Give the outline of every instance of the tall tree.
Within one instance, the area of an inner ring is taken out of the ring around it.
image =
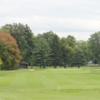
[[[2,67],[2,69],[12,69],[16,68],[22,58],[21,54],[20,56],[20,51],[16,42],[14,38],[9,34],[1,33],[0,31],[0,58],[1,58],[3,62]]]
[[[9,30],[11,35],[16,39],[18,46],[21,52],[22,57],[23,55],[23,60],[26,61],[28,61],[31,55],[31,54],[28,53],[30,55],[27,55],[27,52],[31,49],[31,47],[35,46],[34,45],[33,38],[33,34],[31,30],[27,24],[25,25],[24,25],[20,23],[16,24],[18,23],[13,23],[15,24],[7,24],[4,26],[2,26],[2,30],[3,29]]]
[[[54,37],[54,33],[51,31],[43,33],[43,35],[42,35],[45,40],[49,45],[50,49],[51,47],[51,52],[53,52],[52,49],[52,42]],[[52,58],[49,62],[50,67],[52,64],[53,66],[53,59],[51,54],[50,57],[51,58]]]
[[[93,57],[92,60],[94,59],[98,61],[100,64],[99,60],[100,50],[100,31],[98,32],[91,35],[91,36],[88,40],[89,48],[89,52],[91,52]]]
[[[52,48],[51,46],[52,50],[53,56],[52,54],[54,68],[56,68],[56,66],[61,64],[61,57],[62,53],[61,50],[60,41],[59,37],[55,34],[52,41]]]
[[[35,50],[34,52],[33,50],[35,59],[34,60],[36,64],[37,65],[41,67],[42,65],[45,69],[46,65],[48,65],[48,64],[51,59],[50,57],[51,53],[51,50],[48,43],[47,43],[43,37],[39,36],[36,37],[35,46]]]
[[[86,64],[86,59],[81,50],[76,50],[75,54],[73,55],[72,64],[78,66],[79,69],[80,67],[81,66]]]
[[[51,31],[43,33],[43,37],[49,45],[51,47],[52,42],[54,35],[55,34]]]
[[[62,61],[64,65],[64,68],[66,68],[66,64],[69,64],[70,63],[75,50],[73,50],[75,49],[70,46],[69,45],[68,40],[67,42],[67,38],[61,38],[60,41],[62,54]]]
[[[74,36],[68,35],[67,37],[67,41],[70,47],[75,48],[76,42],[76,40]]]
[[[76,42],[77,47],[79,47],[79,48],[83,53],[87,60],[88,62],[90,59],[90,55],[88,54],[90,54],[88,46],[88,43],[85,41],[81,40]]]

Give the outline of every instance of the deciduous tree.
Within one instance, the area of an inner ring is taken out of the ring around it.
[[[68,43],[67,38],[61,38],[60,41],[62,54],[62,61],[64,65],[64,68],[66,68],[66,65],[70,63],[75,50],[74,51],[74,47],[73,49],[70,45],[69,47],[69,41]]]
[[[17,67],[22,58],[21,54],[20,56],[20,51],[17,44],[15,39],[9,34],[1,33],[0,31],[0,58],[1,58],[3,62],[2,67],[2,69],[13,69]]]
[[[89,55],[91,51],[89,51],[88,44],[86,41],[81,40],[76,42],[77,47],[79,47],[79,48],[83,53],[87,60],[88,62],[90,59]]]
[[[3,63],[1,57],[0,60],[0,68]]]
[[[100,50],[100,31],[98,32],[97,32],[91,35],[89,39],[88,38],[89,51],[89,52],[93,53],[90,55],[92,55],[91,59],[92,58],[91,60],[97,60],[100,64],[99,60]]]
[[[12,24],[7,24],[4,26],[2,26],[2,29],[9,30],[11,35],[16,39],[18,46],[21,52],[22,57],[23,55],[23,60],[25,61],[29,61],[29,58],[31,58],[30,55],[31,57],[31,52],[29,55],[28,51],[33,48],[30,48],[34,46],[33,38],[34,36],[30,28],[27,24],[25,25],[24,25],[20,23],[16,24],[18,23],[14,23]]]

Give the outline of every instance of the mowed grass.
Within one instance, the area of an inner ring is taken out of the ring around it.
[[[24,69],[9,71],[0,71],[0,100],[100,100],[100,70],[92,70],[95,69],[100,69],[100,67],[82,67],[79,69],[74,67],[72,68],[65,68],[67,69],[62,68],[52,69],[54,68],[38,70],[34,71],[29,71],[28,69]]]

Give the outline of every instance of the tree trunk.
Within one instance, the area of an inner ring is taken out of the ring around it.
[[[53,67],[56,68],[56,66]]]
[[[79,62],[78,64],[78,68],[80,68]]]
[[[64,68],[66,68],[66,63],[64,63]]]
[[[43,68],[46,68],[46,65],[44,65]]]
[[[40,70],[42,66],[40,64]]]
[[[31,59],[31,70],[32,68],[32,57]]]

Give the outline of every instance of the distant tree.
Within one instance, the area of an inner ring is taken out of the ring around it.
[[[90,59],[90,52],[88,47],[88,43],[85,41],[81,40],[76,42],[77,47],[79,47],[79,48],[83,53],[87,60],[88,62]]]
[[[16,42],[14,38],[9,34],[1,33],[0,31],[0,58],[1,58],[3,62],[2,67],[2,69],[13,69],[17,67],[22,58],[21,54],[20,56],[20,51]]]
[[[68,40],[67,42],[67,38],[61,38],[60,41],[62,54],[62,61],[64,65],[64,68],[66,68],[66,65],[70,63],[75,50],[70,46],[69,45]]]
[[[100,63],[99,57],[100,53],[100,31],[98,32],[97,32],[91,35],[89,39],[88,40],[88,45],[90,54],[91,52],[90,58],[91,56],[91,60],[98,60],[96,61]]]
[[[51,47],[51,51],[53,54],[52,46],[52,42],[55,34],[51,31],[47,32],[46,32],[42,34],[42,35],[45,40],[49,45],[50,49]],[[49,66],[53,65],[53,59],[51,54],[50,58],[52,58],[49,62],[48,66],[49,64]]]
[[[33,52],[35,60],[34,58],[34,60],[36,64],[37,65],[41,67],[43,66],[44,69],[46,66],[46,64],[47,66],[51,59],[50,57],[51,53],[51,50],[48,43],[47,43],[43,37],[39,36],[36,37],[35,46],[35,50]]]
[[[51,31],[43,33],[43,37],[49,45],[51,47],[52,42],[54,35],[55,34]]]
[[[81,68],[79,67],[86,64],[86,59],[81,50],[76,50],[75,54],[73,55],[72,64],[76,66],[78,66],[78,68]]]
[[[66,54],[66,62],[68,65],[69,66],[72,60],[72,58],[75,52],[75,50],[71,47],[67,45],[65,46]]]
[[[52,41],[52,47],[51,47],[53,55],[52,54],[54,68],[56,68],[56,66],[61,64],[61,58],[62,54],[61,50],[60,41],[59,37],[55,34]]]
[[[75,48],[76,44],[76,40],[74,36],[68,35],[67,38],[68,45],[73,48]]]
[[[31,54],[32,52],[29,53],[28,51],[32,49],[34,46],[34,40],[33,42],[34,36],[31,30],[27,24],[25,25],[24,25],[20,23],[16,24],[18,23],[14,23],[12,24],[7,24],[4,26],[2,26],[3,31],[5,28],[5,30],[9,30],[11,35],[16,39],[18,46],[21,52],[22,57],[23,55],[23,60],[26,61],[30,62]]]

